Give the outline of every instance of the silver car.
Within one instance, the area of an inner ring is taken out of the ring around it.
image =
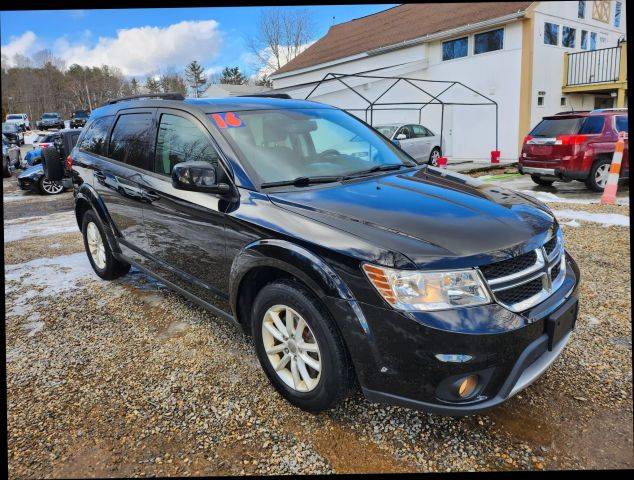
[[[383,125],[376,125],[373,127],[390,140],[398,144],[398,146],[412,157],[419,163],[428,163],[435,166],[438,164],[438,159],[442,154],[442,147],[440,137],[424,126],[416,124],[385,124]]]

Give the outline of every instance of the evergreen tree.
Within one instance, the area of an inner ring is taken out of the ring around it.
[[[207,79],[205,78],[204,71],[203,67],[195,60],[188,64],[185,70],[185,77],[189,85],[193,91],[196,98],[200,97],[200,94],[206,90],[207,84]]]
[[[160,91],[160,86],[159,82],[152,77],[148,77],[146,80],[145,86],[149,93],[153,93],[152,94],[161,92]]]
[[[137,81],[135,77],[133,77],[130,82],[130,87],[133,95],[138,95],[140,90],[139,82]]]
[[[222,72],[220,80],[220,83],[229,84],[239,85],[246,84],[248,80],[240,71],[238,66],[234,67],[225,67]]]

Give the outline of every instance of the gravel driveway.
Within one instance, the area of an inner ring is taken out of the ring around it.
[[[277,395],[259,368],[250,340],[240,330],[204,311],[135,270],[115,282],[101,282],[91,271],[78,230],[73,227],[72,198],[55,200],[27,195],[5,202],[5,278],[9,469],[11,478],[308,473],[517,470],[633,467],[630,254],[629,206],[602,207],[594,203],[548,203],[562,218],[566,246],[578,261],[582,274],[580,315],[575,332],[561,357],[534,385],[487,415],[451,418],[370,403],[357,394],[333,411],[314,416],[295,409]],[[13,178],[4,180],[4,196],[16,195]],[[607,224],[594,214],[611,219]]]

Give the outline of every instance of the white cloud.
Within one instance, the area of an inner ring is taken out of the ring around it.
[[[39,43],[36,34],[30,30],[17,37],[13,36],[10,38],[10,42],[0,47],[1,54],[6,57],[10,65],[12,65],[14,55],[18,54],[21,55],[29,55],[36,49]]]
[[[117,37],[100,37],[96,45],[91,46],[86,43],[71,43],[65,38],[58,39],[55,43],[54,52],[69,65],[75,63],[87,66],[113,65],[121,69],[124,75],[146,75],[174,67],[180,70],[193,59],[204,62],[216,57],[220,48],[222,39],[215,20],[204,21],[183,21],[163,28],[148,26],[117,30]]]

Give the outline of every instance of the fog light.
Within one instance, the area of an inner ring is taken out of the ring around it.
[[[475,390],[478,384],[478,377],[475,375],[471,375],[466,377],[459,383],[458,390],[458,394],[461,398],[465,398],[470,396]]]

